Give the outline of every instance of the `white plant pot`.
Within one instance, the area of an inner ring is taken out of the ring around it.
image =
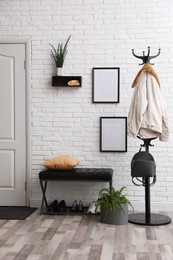
[[[62,76],[63,74],[63,68],[61,67],[62,68],[58,67],[56,69],[56,75],[58,76]]]

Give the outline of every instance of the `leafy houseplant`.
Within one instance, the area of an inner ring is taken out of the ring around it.
[[[126,187],[123,187],[119,190],[115,190],[114,186],[113,188],[102,188],[99,193],[99,197],[97,201],[96,202],[96,208],[99,207],[101,208],[101,222],[109,224],[127,224],[128,222],[128,205],[130,205],[133,209],[131,202],[127,199],[126,195],[122,194],[122,193],[125,188]]]
[[[67,50],[68,44],[71,37],[70,35],[64,45],[63,44],[62,42],[59,42],[57,48],[56,48],[51,44],[50,44],[52,48],[51,52],[51,56],[52,56],[55,62],[56,68],[63,68],[64,62],[68,51]]]

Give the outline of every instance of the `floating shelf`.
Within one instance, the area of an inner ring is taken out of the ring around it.
[[[52,86],[57,87],[81,87],[82,83],[82,77],[80,76],[52,76]]]

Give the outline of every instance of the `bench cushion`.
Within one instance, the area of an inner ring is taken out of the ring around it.
[[[63,181],[68,180],[74,181],[72,180],[81,181],[105,181],[112,181],[113,171],[111,168],[74,168],[70,170],[54,170],[50,169],[42,171],[39,174],[39,179],[42,180],[59,180]]]

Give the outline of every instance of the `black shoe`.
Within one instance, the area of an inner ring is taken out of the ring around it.
[[[47,211],[49,212],[53,212],[57,211],[58,206],[58,202],[59,201],[55,200],[48,206]]]
[[[67,207],[65,201],[63,200],[61,201],[60,201],[59,205],[58,203],[59,212],[66,212],[67,211]]]

